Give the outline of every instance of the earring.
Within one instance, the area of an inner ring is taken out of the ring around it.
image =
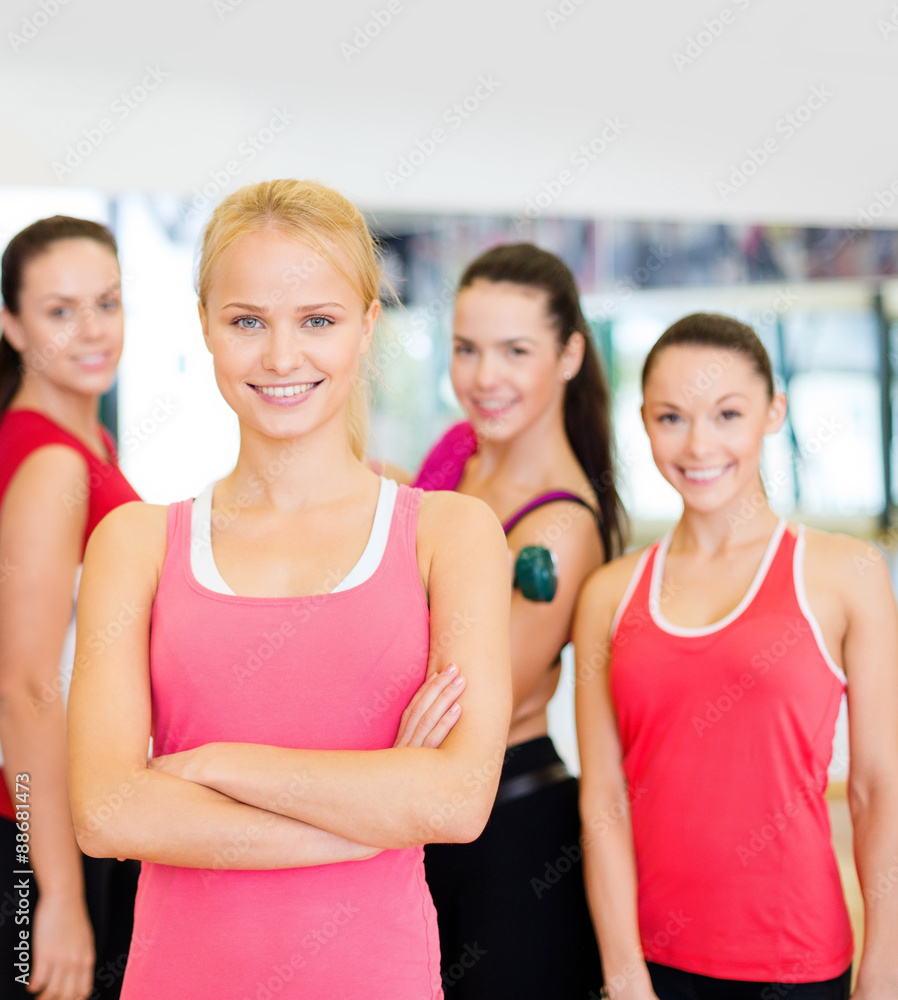
[[[572,377],[572,373],[569,371],[564,371],[563,373],[563,377],[565,381],[570,381]]]

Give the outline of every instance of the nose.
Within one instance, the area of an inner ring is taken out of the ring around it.
[[[483,389],[490,388],[498,382],[499,378],[499,368],[497,363],[490,351],[484,351],[480,354],[475,371],[475,382],[478,388]]]
[[[688,452],[696,456],[705,456],[713,450],[713,436],[712,431],[705,419],[699,418],[690,422],[687,440]]]
[[[299,341],[292,329],[280,324],[275,324],[271,328],[266,339],[262,363],[264,368],[280,376],[288,374],[302,365],[303,355],[299,345]]]
[[[103,317],[98,308],[92,305],[85,305],[77,311],[68,331],[71,338],[77,335],[81,340],[95,340],[102,336],[104,331]]]

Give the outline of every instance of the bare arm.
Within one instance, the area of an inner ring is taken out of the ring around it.
[[[73,449],[57,445],[40,448],[21,464],[7,490],[0,519],[0,566],[5,567],[0,586],[0,740],[5,758],[3,768],[15,804],[16,774],[28,774],[30,857],[40,893],[35,919],[33,985],[46,986],[46,997],[85,995],[90,987],[94,957],[93,936],[86,910],[81,855],[76,843],[68,802],[65,763],[65,717],[59,674],[66,633],[73,613],[73,595],[86,518],[87,478],[86,463]]]
[[[849,803],[854,829],[855,857],[865,908],[865,939],[854,996],[868,999],[894,997],[898,989],[898,886],[893,875],[898,854],[898,615],[885,561],[870,547],[853,540],[834,538],[824,540],[849,610],[843,650],[848,686],[850,756]]]
[[[639,1000],[655,997],[641,948],[637,911],[637,875],[627,785],[622,766],[622,752],[608,682],[609,644],[611,623],[634,566],[635,557],[628,556],[599,570],[586,582],[578,602],[574,631],[577,667],[576,680],[576,716],[581,765],[580,804],[583,830],[584,872],[588,902],[601,951],[606,983],[611,997]]]
[[[453,494],[433,493],[423,498],[418,529],[419,558],[426,560],[431,616],[431,670],[452,662],[462,664],[467,685],[460,699],[461,718],[439,748],[405,747],[374,751],[315,751],[231,743],[212,744],[166,758],[165,765],[181,775],[244,802],[283,813],[339,835],[390,849],[436,841],[474,840],[483,829],[493,801],[505,745],[510,704],[508,637],[509,584],[505,540],[493,514],[479,501]]]
[[[513,591],[511,606],[511,652],[513,691],[513,724],[530,715],[533,709],[544,710],[547,692],[542,691],[552,665],[570,637],[576,597],[585,578],[603,562],[603,551],[593,515],[585,508],[574,503],[556,502],[537,509],[525,518],[511,531],[508,542],[515,556],[525,546],[542,546],[555,552],[558,568],[558,589],[551,603],[528,601],[517,589]],[[552,691],[558,679],[552,678]]]
[[[98,856],[128,857],[174,865],[205,868],[271,869],[329,863],[370,857],[376,850],[298,821],[235,801],[225,795],[183,779],[150,770],[146,761],[151,721],[149,665],[149,633],[151,609],[165,552],[165,508],[130,503],[110,514],[94,532],[86,554],[78,611],[78,641],[69,707],[69,754],[71,800],[78,840],[85,852]],[[114,621],[121,626],[119,639],[100,641]]]

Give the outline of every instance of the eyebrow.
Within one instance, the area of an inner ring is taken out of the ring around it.
[[[716,400],[714,406],[719,405],[729,399],[737,397],[740,398],[747,398],[746,394],[739,392],[733,392],[725,395]],[[657,406],[675,410],[679,410],[680,409],[678,405],[673,403],[663,401],[659,401],[651,404]]]
[[[66,295],[58,293],[50,293],[42,298],[40,302],[58,301],[66,303],[78,303],[79,297]],[[95,297],[103,298],[111,294],[116,293],[121,291],[121,284],[116,282]]]
[[[525,335],[519,335],[521,336],[514,337],[498,342],[498,346],[507,346],[512,344],[521,342],[529,344],[534,343],[533,339]],[[475,342],[461,335],[455,334],[453,336],[454,340],[462,341],[469,344],[473,344]]]
[[[337,302],[327,302],[325,303],[304,305],[297,307],[296,312],[304,312],[321,310],[327,308],[333,308],[346,309],[343,305]],[[260,305],[238,302],[230,302],[223,306],[222,309],[235,308],[242,309],[253,312],[265,312],[268,307]]]

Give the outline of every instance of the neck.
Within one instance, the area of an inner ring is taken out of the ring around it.
[[[373,475],[353,454],[344,429],[322,428],[318,432],[295,438],[273,438],[241,423],[239,455],[234,469],[222,482],[227,495],[251,497],[248,503],[241,499],[241,506],[260,506],[284,509],[297,509],[331,501],[346,494]]]
[[[779,519],[770,508],[759,479],[756,489],[749,495],[738,498],[724,508],[712,511],[699,510],[686,506],[674,532],[674,538],[678,548],[686,547],[699,549],[707,553],[714,553],[751,544],[770,537]]]
[[[572,451],[564,428],[563,411],[560,407],[545,415],[510,439],[496,441],[482,438],[478,439],[478,477],[483,479],[497,477],[523,485],[539,484],[546,474],[557,462],[558,457]]]
[[[61,390],[42,381],[31,378],[26,373],[21,386],[11,401],[10,408],[34,410],[41,413],[78,437],[85,438],[93,438],[96,434],[99,417],[100,397]]]

